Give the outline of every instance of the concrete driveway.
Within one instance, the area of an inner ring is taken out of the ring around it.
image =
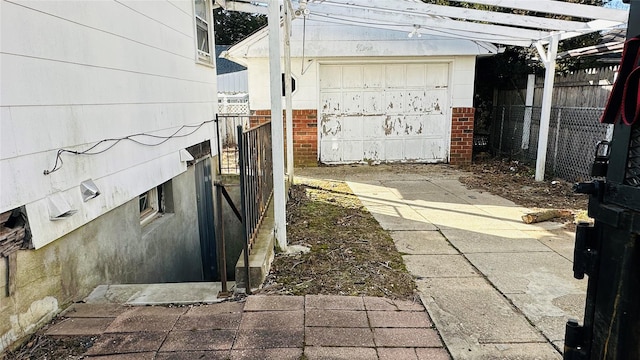
[[[389,231],[409,270],[416,280],[422,300],[454,359],[561,359],[566,319],[571,318],[582,319],[587,281],[574,280],[572,273],[573,233],[563,230],[559,224],[551,222],[528,225],[523,223],[520,217],[529,210],[493,194],[468,189],[457,180],[464,172],[442,165],[381,165],[377,166],[347,166],[298,169],[296,176],[346,181],[357,196],[383,227]]]

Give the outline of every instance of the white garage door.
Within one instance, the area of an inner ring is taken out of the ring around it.
[[[389,64],[341,65],[321,65],[320,70],[320,105],[319,118],[320,162],[331,164],[361,162],[433,162],[446,161],[448,156],[448,138],[450,123],[448,115],[448,63],[413,63],[401,64]]]

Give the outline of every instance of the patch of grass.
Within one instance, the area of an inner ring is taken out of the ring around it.
[[[383,229],[352,192],[346,183],[335,181],[308,180],[291,187],[287,207],[287,236],[290,244],[308,246],[311,250],[307,253],[293,255],[285,254],[277,254],[262,292],[295,295],[317,294],[378,296],[396,299],[415,299],[415,282],[406,270],[401,255],[397,250],[388,232]]]

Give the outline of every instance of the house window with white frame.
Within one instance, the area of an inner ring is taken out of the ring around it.
[[[197,60],[209,64],[213,65],[213,57],[211,52],[212,46],[211,47],[212,38],[211,34],[212,26],[212,13],[209,0],[194,0],[195,18],[197,56]]]
[[[158,214],[162,212],[160,204],[161,204],[158,188],[162,187],[157,187],[147,191],[139,196],[140,221],[143,225],[149,222],[155,218]]]
[[[170,180],[139,195],[138,199],[139,203],[140,224],[144,226],[163,215],[173,213],[174,209],[173,194],[172,180]]]

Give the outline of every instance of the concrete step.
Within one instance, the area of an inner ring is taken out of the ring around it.
[[[191,282],[187,283],[173,283],[139,284],[98,285],[84,301],[93,304],[110,304],[145,305],[180,304],[203,303],[214,303],[224,301],[224,297],[219,298],[218,295],[222,289],[221,282]],[[228,289],[231,293],[235,288],[235,282],[228,283]]]

